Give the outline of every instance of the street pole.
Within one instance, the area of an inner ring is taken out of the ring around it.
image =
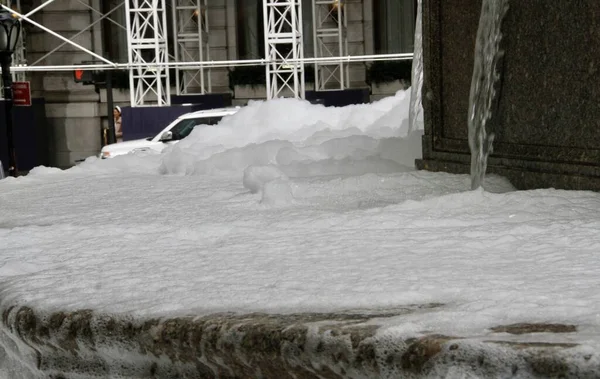
[[[12,62],[12,52],[2,52],[0,55],[0,61],[2,73],[3,90],[5,109],[5,116],[8,151],[8,169],[9,175],[16,177],[19,175],[17,166],[16,151],[14,146],[13,131],[13,117],[12,113],[13,103],[12,78],[10,71],[10,67]]]
[[[109,137],[109,143],[116,143],[116,137],[115,124],[113,115],[114,107],[113,95],[112,80],[112,70],[107,70],[105,73],[105,86],[107,94],[107,105]]]

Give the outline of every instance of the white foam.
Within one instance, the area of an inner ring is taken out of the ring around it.
[[[414,160],[420,157],[420,134],[405,135],[408,99],[401,93],[396,97],[368,105],[329,109],[294,100],[254,103],[217,126],[195,130],[189,138],[162,154],[125,156],[107,160],[91,159],[63,173],[38,167],[31,176],[0,180],[0,256],[3,310],[17,302],[41,309],[93,309],[100,313],[168,316],[220,312],[326,312],[344,309],[388,309],[416,303],[443,303],[443,307],[390,320],[389,331],[400,323],[442,334],[479,335],[500,324],[520,322],[553,322],[580,325],[581,331],[565,338],[597,349],[600,345],[594,336],[599,333],[600,241],[600,195],[592,192],[547,190],[516,191],[502,178],[488,177],[486,191],[469,191],[469,176],[414,171]],[[413,327],[398,331],[399,335],[413,335]]]

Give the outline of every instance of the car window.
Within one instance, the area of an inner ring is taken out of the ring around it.
[[[173,136],[172,140],[180,140],[188,136],[196,125],[216,125],[222,119],[222,115],[217,117],[205,117],[189,119],[184,119],[172,127],[171,130]]]
[[[179,140],[184,138],[188,136],[196,125],[193,119],[183,119],[169,130],[172,132],[172,140]]]
[[[196,125],[215,125],[219,123],[222,120],[223,116],[220,116],[216,117],[206,117],[195,119],[193,120],[196,120]]]
[[[176,124],[170,129],[173,135],[173,140],[179,140],[184,138],[188,136],[196,125],[217,125],[221,121],[224,116],[214,116],[212,117],[201,117],[190,119],[184,119],[180,121]],[[159,138],[160,134],[154,137],[149,137],[148,140],[151,140],[155,138]]]

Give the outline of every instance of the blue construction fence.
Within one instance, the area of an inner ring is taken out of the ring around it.
[[[170,123],[178,117],[186,113],[203,110],[227,107],[232,106],[232,96],[228,93],[218,94],[190,95],[172,96],[171,101],[172,106],[158,107],[122,107],[122,125],[124,141],[140,139],[155,136]],[[328,107],[339,107],[353,104],[368,103],[370,99],[370,93],[368,88],[325,91],[307,91],[305,95],[306,100],[316,104],[321,104]]]
[[[13,138],[17,159],[17,165],[20,171],[28,171],[37,166],[42,165],[49,166],[49,148],[51,145],[51,136],[48,130],[45,109],[45,100],[42,98],[33,98],[31,106],[13,106],[12,110],[13,118]],[[3,164],[5,170],[8,169],[8,145],[6,131],[6,121],[5,102],[0,100],[0,160]]]

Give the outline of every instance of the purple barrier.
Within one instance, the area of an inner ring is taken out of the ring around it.
[[[213,109],[217,108],[230,107],[232,104],[232,93],[209,93],[211,94],[195,95],[171,95],[171,104],[193,104],[196,106],[203,107],[200,109]]]
[[[14,141],[19,171],[28,171],[37,166],[42,165],[48,165],[50,140],[51,137],[46,124],[45,99],[41,98],[33,98],[31,107],[17,106],[13,107],[13,125]],[[0,101],[0,158],[6,170],[8,165],[8,148],[7,143],[4,101]]]
[[[324,91],[306,91],[305,96],[306,100],[315,103],[322,104],[328,107],[339,107],[356,104],[370,103],[370,90],[367,88],[357,88],[355,89]]]

